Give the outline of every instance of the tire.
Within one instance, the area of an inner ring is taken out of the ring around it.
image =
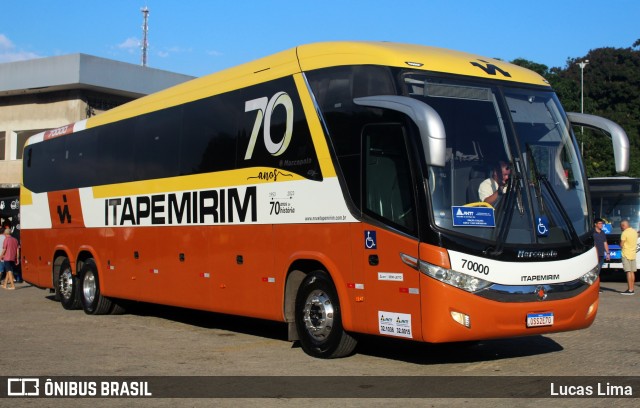
[[[100,315],[107,314],[113,309],[113,304],[111,300],[103,296],[100,291],[99,278],[97,268],[93,259],[88,259],[84,264],[80,273],[79,282],[79,289],[81,304],[86,314],[95,315]]]
[[[68,259],[64,259],[60,267],[60,270],[56,284],[56,299],[58,297],[64,309],[70,310],[80,309],[80,301],[78,291],[78,282],[77,277],[72,274],[70,264]]]
[[[113,304],[113,305],[109,313],[113,315],[121,315],[126,313],[127,312],[127,308],[125,302],[125,301],[118,299],[110,299]]]
[[[341,310],[337,293],[334,285],[327,273],[323,271],[315,271],[308,274],[301,284],[296,297],[295,318],[296,326],[302,349],[310,356],[327,359],[344,357],[350,355],[355,348],[357,343],[356,339],[344,331],[341,320]]]

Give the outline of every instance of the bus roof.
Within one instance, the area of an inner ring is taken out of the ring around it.
[[[297,48],[302,71],[306,71],[330,66],[345,65],[370,64],[391,66],[470,76],[505,80],[545,86],[549,86],[548,82],[538,74],[525,68],[495,59],[458,51],[435,47],[388,42],[326,42],[302,45]]]
[[[144,97],[108,111],[87,120],[85,127],[89,128],[192,101],[300,72],[333,66],[370,64],[409,68],[421,70],[495,79],[536,85],[549,86],[548,82],[539,75],[527,69],[498,60],[456,51],[433,47],[386,42],[326,42],[304,45],[180,84],[171,88]]]

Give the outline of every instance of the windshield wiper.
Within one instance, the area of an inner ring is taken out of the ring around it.
[[[489,247],[484,250],[485,255],[498,256],[503,252],[504,243],[506,239],[513,216],[513,212],[514,206],[517,200],[520,199],[521,179],[519,174],[520,173],[514,170],[516,177],[509,177],[509,182],[505,198],[504,209],[500,214],[497,225],[500,225],[496,239],[497,243],[495,247]]]
[[[532,168],[537,181],[541,184],[544,185],[561,217],[565,223],[570,234],[574,252],[581,251],[584,247],[584,243],[580,240],[571,220],[555,190],[554,190],[545,174],[541,174],[538,170],[536,162],[529,144],[527,142],[526,147],[527,151],[531,158]]]

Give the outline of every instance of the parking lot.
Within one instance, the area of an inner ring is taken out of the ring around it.
[[[460,344],[434,345],[374,337],[362,337],[354,356],[335,360],[320,360],[309,357],[294,343],[287,342],[285,324],[167,307],[136,304],[124,315],[90,316],[80,310],[65,311],[49,292],[25,284],[19,285],[15,291],[0,290],[0,308],[2,315],[0,338],[4,349],[0,363],[1,374],[8,377],[113,376],[155,377],[160,376],[207,376],[237,378],[251,377],[257,385],[267,377],[297,379],[305,385],[309,377],[318,377],[317,388],[310,380],[307,399],[304,391],[291,398],[286,393],[279,398],[257,399],[248,386],[244,399],[225,398],[216,400],[216,406],[298,406],[302,402],[309,406],[324,406],[332,401],[327,397],[350,397],[339,402],[343,406],[472,406],[495,406],[495,400],[473,396],[454,399],[430,398],[397,398],[402,393],[392,392],[389,399],[362,399],[363,384],[357,394],[336,395],[326,380],[342,375],[348,380],[371,377],[371,384],[379,384],[381,376],[393,384],[393,378],[434,376],[450,379],[472,377],[481,379],[491,398],[509,377],[552,376],[594,376],[616,385],[618,379],[632,377],[637,381],[640,373],[640,356],[638,344],[640,337],[640,296],[622,296],[617,293],[626,285],[621,281],[603,282],[599,312],[594,325],[586,330],[548,335]],[[209,399],[186,399],[182,394],[180,399],[66,399],[66,406],[143,406],[210,406]],[[517,406],[635,406],[637,399],[580,399],[559,397],[552,399],[518,399]],[[2,406],[49,406],[51,401],[45,399],[21,398],[6,399],[6,393],[0,400]],[[406,397],[422,395],[407,390]],[[372,387],[372,396],[380,397]],[[461,385],[469,384],[468,378]]]

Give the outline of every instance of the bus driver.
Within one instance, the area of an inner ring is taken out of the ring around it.
[[[511,172],[510,164],[504,161],[499,161],[492,171],[491,176],[485,180],[479,185],[478,192],[480,200],[492,205],[496,204],[501,196],[506,192],[506,185]]]

